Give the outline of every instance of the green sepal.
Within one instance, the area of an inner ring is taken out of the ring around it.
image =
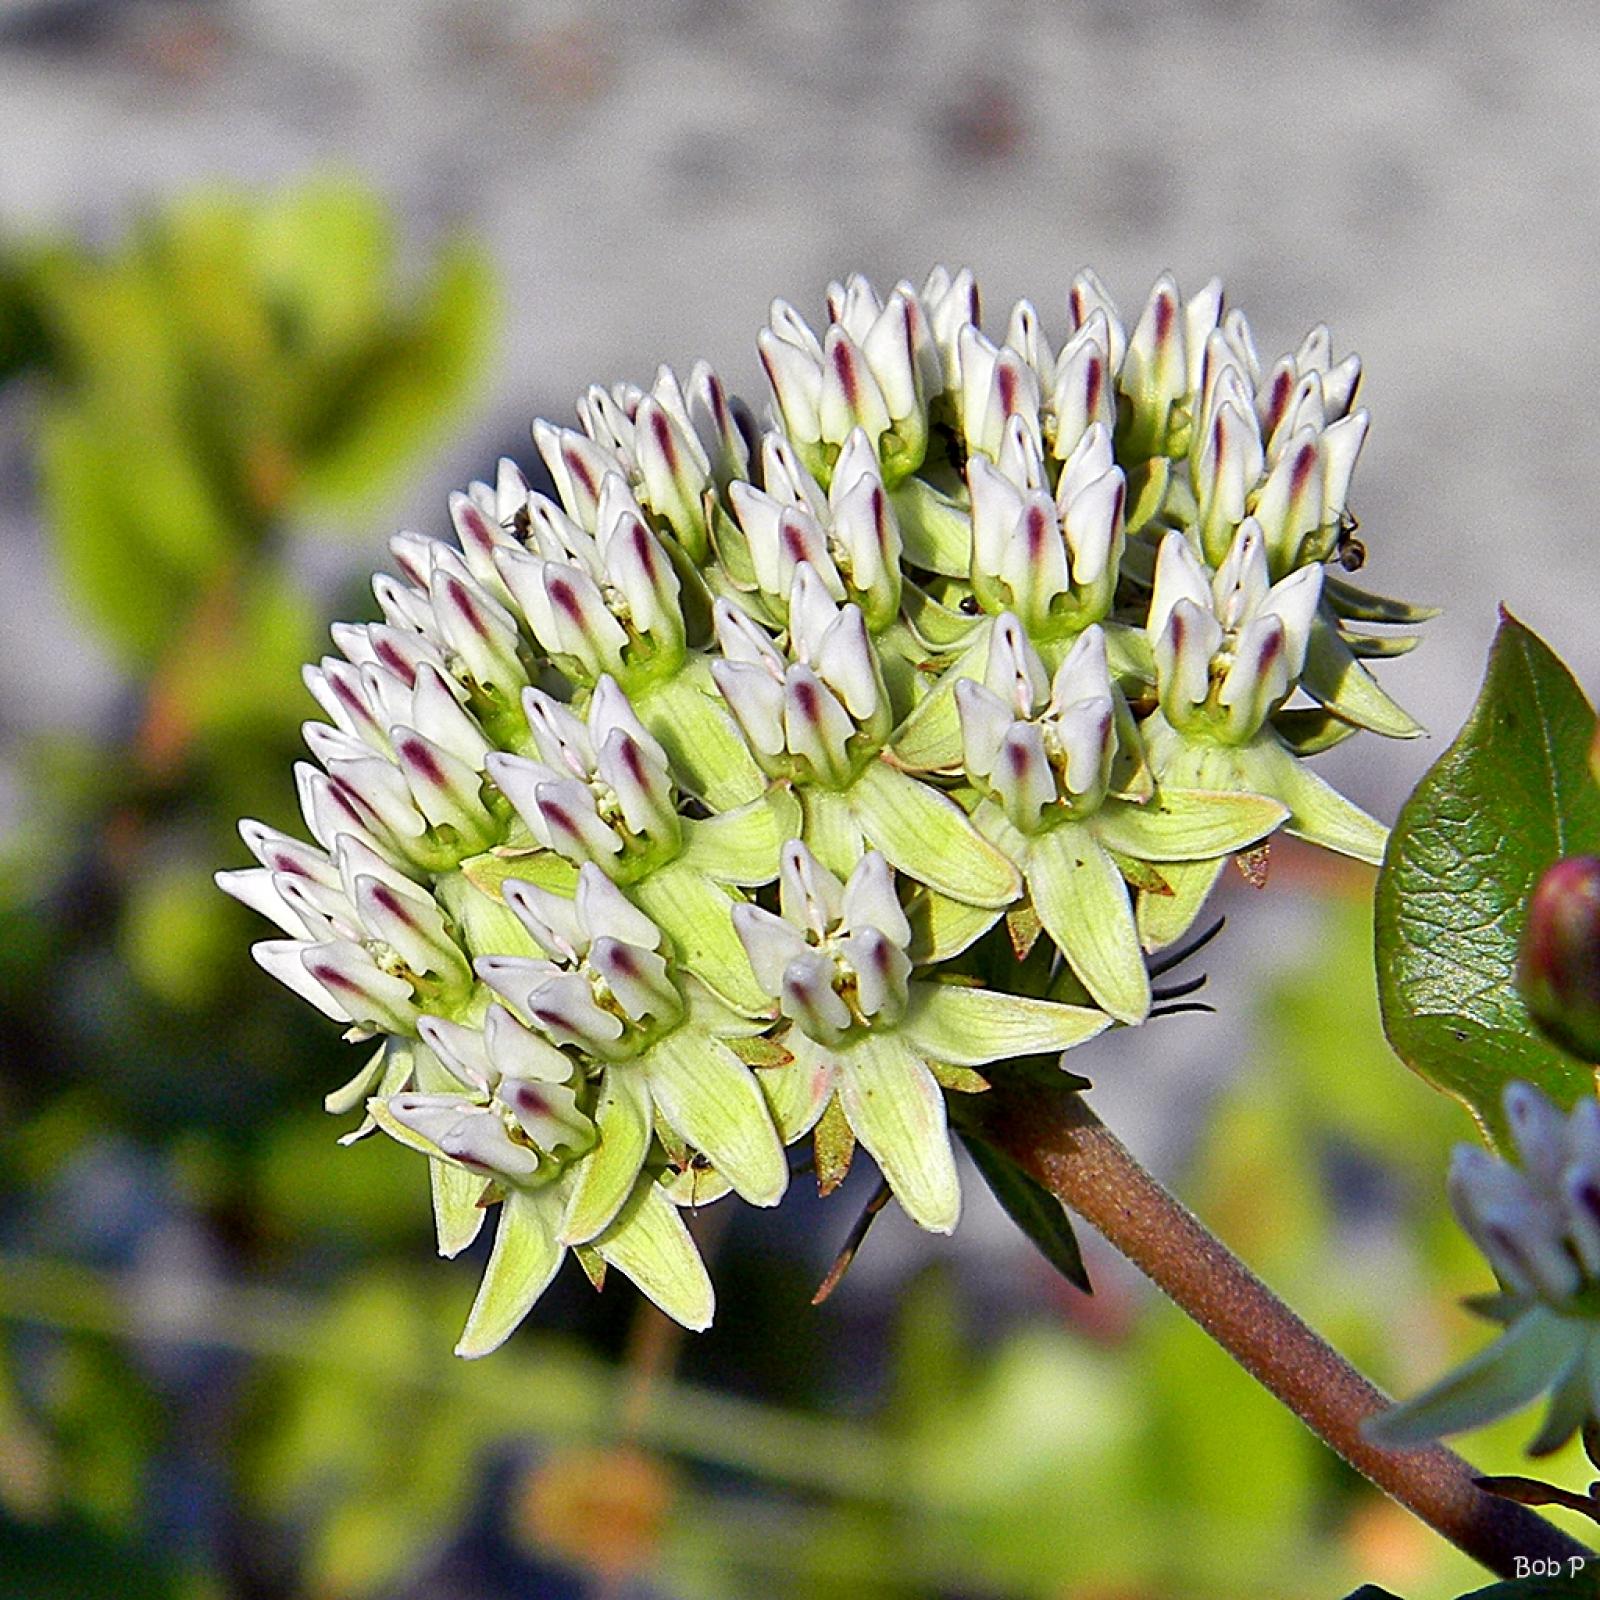
[[[389,1041],[386,1039],[353,1077],[340,1087],[324,1096],[324,1110],[331,1115],[344,1116],[363,1103],[380,1077],[389,1055]]]
[[[1025,901],[1009,909],[1005,915],[1007,936],[1016,959],[1020,962],[1025,962],[1043,932],[1043,925],[1030,901]]]
[[[1089,824],[1102,845],[1144,861],[1166,862],[1204,860],[1239,851],[1262,840],[1289,817],[1288,808],[1279,801],[1260,794],[1163,787],[1143,806],[1108,798]]]
[[[773,1121],[784,1145],[793,1145],[812,1129],[825,1110],[834,1088],[835,1070],[833,1059],[805,1035],[792,1031],[783,1038],[793,1057],[787,1066],[753,1069]]]
[[[909,986],[909,1006],[899,1029],[925,1055],[960,1066],[977,1066],[1017,1056],[1063,1051],[1093,1037],[1110,1025],[1111,1018],[1099,1010],[960,985],[913,981]]]
[[[628,896],[673,941],[679,965],[699,977],[712,990],[737,1009],[753,1014],[767,1010],[771,1000],[757,985],[747,956],[732,924],[733,897],[699,870],[680,860],[666,864],[627,887]]]
[[[611,1227],[594,1242],[594,1249],[607,1264],[625,1275],[661,1310],[690,1331],[702,1331],[711,1325],[715,1308],[714,1290],[703,1262],[678,1209],[654,1180],[646,1176],[639,1183]]]
[[[502,899],[506,881],[525,881],[568,897],[575,895],[578,871],[571,863],[547,850],[501,854],[493,850],[464,862],[459,873],[446,874],[436,879],[433,894],[452,919],[458,936],[471,957],[494,954],[541,958],[545,953]]]
[[[1022,883],[1013,864],[978,833],[967,816],[954,802],[930,786],[878,759],[870,763],[847,792],[850,806],[864,836],[898,870],[940,892],[975,906],[1002,909],[1019,897]]]
[[[630,696],[636,715],[662,745],[681,787],[703,798],[714,812],[728,811],[761,797],[767,781],[714,687],[705,660],[692,656],[677,676],[635,691]]]
[[[1536,1458],[1549,1455],[1563,1447],[1584,1424],[1589,1415],[1591,1403],[1589,1372],[1595,1341],[1591,1339],[1585,1347],[1583,1355],[1573,1361],[1565,1373],[1552,1385],[1548,1407],[1538,1432],[1526,1447],[1526,1454]]]
[[[430,1187],[438,1253],[449,1260],[474,1243],[487,1213],[483,1201],[490,1184],[485,1175],[444,1159],[429,1160]],[[461,1085],[436,1058],[434,1052],[419,1043],[414,1049],[417,1088],[424,1093],[460,1092]]]
[[[573,1169],[573,1179],[560,1225],[560,1239],[569,1245],[589,1242],[607,1227],[630,1194],[645,1161],[650,1146],[652,1130],[648,1090],[634,1063],[609,1066],[601,1080],[595,1116],[600,1141]]]
[[[1071,1221],[1063,1205],[1029,1174],[981,1137],[963,1132],[959,1135],[973,1163],[1004,1211],[1059,1273],[1084,1293],[1094,1292]]]
[[[1208,861],[1167,864],[1163,872],[1168,891],[1163,894],[1140,894],[1136,910],[1136,920],[1142,945],[1148,954],[1158,951],[1180,939],[1194,923],[1225,864],[1224,858]]]
[[[1148,525],[1161,513],[1170,484],[1172,463],[1167,456],[1154,456],[1130,467],[1126,474],[1126,504],[1125,525],[1129,533],[1134,533]]]
[[[888,493],[900,528],[906,564],[951,577],[967,577],[971,566],[971,519],[967,509],[919,477],[908,478]]]
[[[1365,591],[1327,572],[1323,584],[1323,599],[1336,616],[1371,623],[1402,625],[1418,625],[1438,616],[1441,609],[1388,598]]]
[[[1366,1422],[1363,1430],[1374,1443],[1389,1449],[1416,1448],[1453,1433],[1475,1428],[1520,1409],[1562,1378],[1574,1361],[1581,1359],[1587,1342],[1595,1335],[1591,1322],[1563,1317],[1538,1304],[1527,1311],[1489,1347],[1419,1395]]]
[[[914,636],[933,653],[944,653],[959,648],[968,638],[977,620],[934,599],[915,583],[907,581],[902,586],[901,608],[905,623]]]
[[[763,1035],[730,1039],[727,1044],[745,1065],[755,1068],[777,1068],[789,1065],[794,1059],[793,1054],[784,1044]]]
[[[1023,865],[1030,896],[1046,931],[1096,1001],[1112,1018],[1135,1025],[1147,1016],[1151,1002],[1150,985],[1128,888],[1117,868],[1088,826],[1068,824],[1029,838]]]
[[[844,795],[814,786],[806,786],[800,793],[803,815],[802,838],[822,864],[845,880],[863,852],[864,846],[861,828]]]
[[[580,1245],[573,1248],[573,1253],[595,1291],[603,1291],[606,1277],[606,1263],[592,1245]]]
[[[912,930],[912,940],[909,953],[915,965],[942,963],[965,951],[991,928],[1002,913],[990,908],[973,906],[940,893],[923,885],[913,894],[905,910]]]
[[[1153,686],[1156,680],[1153,650],[1145,628],[1109,619],[1101,624],[1104,632],[1109,673],[1124,691],[1141,686]],[[1057,666],[1071,640],[1059,642],[1055,652],[1046,654],[1047,665]]]
[[[1383,636],[1354,633],[1342,627],[1338,630],[1340,638],[1358,659],[1395,659],[1411,653],[1421,642],[1420,635],[1401,635]]]
[[[853,1132],[877,1163],[903,1209],[920,1226],[932,1232],[952,1233],[960,1215],[960,1188],[947,1124],[944,1096],[928,1066],[899,1032],[868,1033],[847,1048],[836,1052],[840,1101]]]
[[[856,1146],[856,1139],[842,1108],[837,1093],[828,1101],[813,1130],[813,1145],[818,1196],[827,1197],[845,1181],[851,1167]]]
[[[1132,890],[1159,895],[1171,895],[1173,891],[1165,873],[1153,863],[1125,855],[1114,849],[1104,847],[1124,879]]]
[[[486,1213],[484,1198],[490,1183],[482,1174],[475,1174],[461,1167],[438,1160],[429,1161],[430,1186],[438,1255],[447,1259],[455,1257],[472,1244],[481,1230]]]
[[[757,586],[755,567],[743,529],[729,513],[719,498],[708,521],[708,532],[715,558],[701,575],[721,592],[725,589],[733,591],[727,597],[752,598]]]
[[[989,1080],[973,1068],[930,1059],[927,1063],[939,1085],[948,1092],[962,1094],[981,1094],[989,1091],[992,1086]]]
[[[943,671],[889,740],[897,761],[910,770],[921,771],[956,769],[962,765],[962,737],[955,693],[956,684],[964,679],[981,681],[986,666],[994,619],[985,616],[974,624],[959,655]]]
[[[754,801],[703,820],[683,819],[684,845],[679,861],[722,883],[750,886],[768,883],[777,876],[780,850],[785,842],[800,835],[802,822],[801,808],[791,789],[775,785]]]
[[[1242,792],[1271,798],[1288,807],[1290,815],[1282,826],[1291,834],[1373,864],[1381,862],[1389,831],[1318,777],[1281,742],[1270,728],[1263,728],[1249,743],[1236,746],[1183,737],[1156,711],[1144,724],[1145,737],[1161,781],[1174,787]]]
[[[785,1190],[788,1174],[781,1144],[757,1080],[726,1044],[691,1024],[674,1029],[650,1046],[638,1060],[656,1105],[669,1125],[692,1146],[706,1154],[744,1200],[759,1206],[775,1206]]]
[[[1264,730],[1257,740],[1235,752],[1244,786],[1282,801],[1290,810],[1284,829],[1292,835],[1373,865],[1381,864],[1390,831],[1325,782],[1288,751],[1269,731]]]
[[[1391,738],[1416,738],[1426,731],[1380,687],[1340,637],[1334,624],[1326,614],[1319,614],[1311,628],[1300,684],[1310,696],[1346,720]]]
[[[1273,728],[1293,754],[1302,758],[1318,754],[1335,747],[1362,730],[1357,724],[1348,721],[1321,707],[1295,707],[1279,710],[1269,719]]]
[[[468,1360],[484,1356],[497,1349],[521,1322],[553,1278],[566,1251],[556,1240],[556,1223],[561,1199],[553,1186],[542,1190],[509,1189],[501,1205],[493,1247],[482,1281],[454,1353]]]
[[[691,1160],[685,1168],[661,1177],[661,1184],[673,1204],[693,1211],[710,1204],[732,1192],[732,1185],[702,1155]]]
[[[1142,737],[1125,692],[1119,691],[1113,695],[1116,744],[1108,786],[1111,796],[1139,803],[1147,802],[1155,792],[1156,785]]]

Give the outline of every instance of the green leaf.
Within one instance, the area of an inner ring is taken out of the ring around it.
[[[911,1041],[928,1055],[956,1065],[975,1066],[1020,1056],[1062,1051],[1097,1035],[1110,1025],[1111,1018],[1099,1010],[965,986],[916,981],[909,985],[910,1003],[901,1027]]]
[[[961,1138],[973,1162],[1005,1212],[1057,1271],[1084,1293],[1093,1291],[1070,1218],[1063,1205],[1029,1174],[983,1139],[963,1132]]]
[[[555,1228],[559,1198],[553,1188],[530,1191],[511,1189],[501,1205],[493,1249],[481,1284],[455,1353],[468,1359],[485,1356],[500,1346],[526,1315],[557,1272],[566,1249],[557,1242]]]
[[[898,870],[942,893],[975,906],[1003,909],[1019,896],[1022,884],[1014,865],[978,833],[959,806],[931,786],[878,760],[872,761],[848,791],[849,805],[865,836]]]
[[[746,1201],[759,1206],[775,1206],[785,1190],[789,1171],[761,1089],[752,1073],[723,1042],[691,1025],[684,1025],[661,1038],[638,1059],[656,1104],[672,1129],[707,1156]]]
[[[1497,634],[1478,701],[1456,740],[1423,779],[1399,815],[1379,881],[1377,895],[1377,962],[1384,1029],[1400,1058],[1436,1087],[1462,1100],[1496,1140],[1505,1137],[1500,1103],[1505,1084],[1518,1078],[1530,1081],[1566,1107],[1594,1092],[1592,1071],[1544,1040],[1535,1030],[1515,985],[1515,968],[1529,897],[1542,872],[1560,857],[1600,849],[1600,796],[1586,765],[1595,712],[1565,666],[1538,637],[1506,613]]]
[[[1480,1426],[1523,1407],[1561,1378],[1574,1361],[1581,1359],[1591,1332],[1587,1321],[1564,1318],[1540,1304],[1526,1312],[1490,1346],[1420,1394],[1370,1420],[1363,1429],[1373,1442],[1390,1449],[1412,1449],[1447,1435]]]
[[[648,1094],[641,1075],[631,1063],[609,1066],[602,1079],[595,1117],[600,1139],[595,1148],[577,1164],[575,1178],[560,1225],[560,1239],[569,1245],[589,1242],[610,1224],[630,1194],[644,1164],[652,1134]]]
[[[899,1033],[869,1034],[838,1054],[840,1102],[852,1130],[877,1163],[903,1209],[923,1228],[939,1233],[953,1233],[960,1213],[960,1190],[946,1119],[944,1096],[927,1065]]]
[[[347,177],[324,175],[297,185],[266,201],[255,225],[256,269],[268,295],[286,315],[291,342],[311,350],[351,345],[384,317],[395,244],[392,217],[379,195],[365,184]]]
[[[1109,799],[1091,821],[1094,832],[1104,846],[1140,860],[1157,862],[1207,860],[1249,847],[1271,833],[1289,815],[1286,807],[1277,800],[1261,795],[1162,787],[1151,801],[1140,805]]]
[[[644,1178],[610,1228],[594,1244],[601,1258],[626,1276],[660,1309],[690,1331],[702,1331],[712,1324],[715,1306],[713,1288],[703,1262],[677,1209],[656,1181]]]
[[[190,578],[164,556],[131,515],[117,493],[124,469],[90,417],[70,408],[47,409],[37,420],[40,490],[65,588],[72,602],[128,667],[145,665],[155,658],[169,637],[175,614],[184,612],[191,597]]]
[[[1029,839],[1023,864],[1030,894],[1043,926],[1097,1003],[1115,1018],[1130,1025],[1143,1021],[1150,1008],[1150,986],[1129,892],[1118,869],[1088,827],[1068,824]]]

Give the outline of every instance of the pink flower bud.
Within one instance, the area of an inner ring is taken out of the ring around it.
[[[1554,1042],[1587,1062],[1600,1062],[1600,857],[1580,856],[1558,861],[1543,874],[1530,900],[1518,967],[1518,981],[1522,996],[1540,1029]]]

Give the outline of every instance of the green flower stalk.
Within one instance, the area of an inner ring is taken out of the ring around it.
[[[460,1351],[482,1355],[511,1332],[570,1253],[597,1283],[613,1267],[690,1328],[711,1321],[712,1289],[679,1211],[727,1195],[771,1206],[786,1190],[785,1146],[814,1136],[825,1189],[859,1141],[915,1221],[948,1232],[961,1204],[944,1100],[1150,1013],[1145,955],[1182,935],[1230,853],[1259,846],[1278,826],[1371,860],[1384,831],[1310,773],[1305,760],[1363,727],[1399,737],[1418,731],[1362,665],[1413,644],[1362,630],[1423,620],[1425,610],[1359,592],[1326,568],[1352,559],[1347,496],[1367,417],[1351,410],[1359,364],[1334,360],[1325,330],[1270,367],[1215,283],[1187,302],[1164,277],[1130,330],[1092,273],[1073,281],[1060,338],[1022,301],[997,341],[984,331],[972,275],[942,270],[882,295],[860,276],[831,287],[820,332],[780,301],[758,341],[776,406],[760,421],[707,368],[584,393],[574,427],[534,424],[553,498],[510,462],[448,502],[455,542],[402,533],[373,589],[381,620],[333,628],[336,652],[305,673],[323,719],[306,724],[311,761],[295,773],[310,844],[250,822],[241,829],[257,865],[218,878],[281,931],[254,948],[263,968],[374,1049],[327,1107],[427,1155],[440,1251],[458,1254],[498,1208],[495,1243]]]

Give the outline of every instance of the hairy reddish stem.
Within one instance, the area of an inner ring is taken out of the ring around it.
[[[1593,1558],[1589,1550],[1528,1508],[1482,1491],[1472,1465],[1442,1446],[1402,1451],[1384,1450],[1366,1440],[1361,1423],[1390,1404],[1389,1399],[1316,1334],[1141,1166],[1075,1093],[1052,1085],[1000,1083],[965,1103],[978,1131],[1105,1237],[1342,1458],[1451,1542],[1500,1576],[1517,1576],[1519,1560]]]

